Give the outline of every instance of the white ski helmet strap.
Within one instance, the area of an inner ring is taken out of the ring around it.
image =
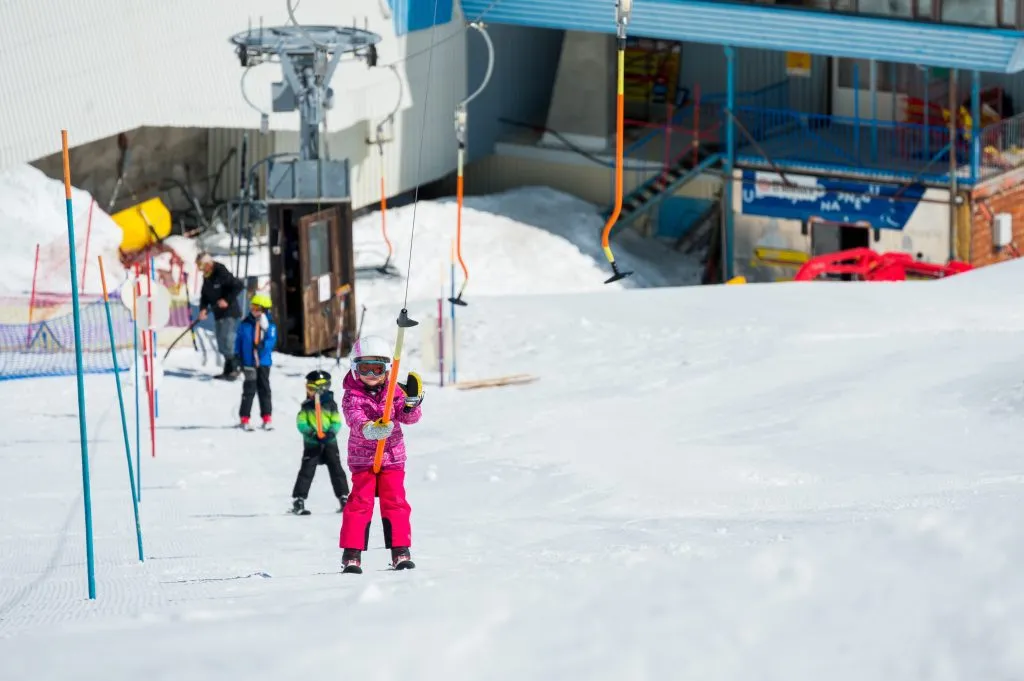
[[[393,350],[390,344],[382,338],[375,336],[367,336],[357,340],[353,347],[351,355],[353,364],[361,358],[378,357],[390,360]]]

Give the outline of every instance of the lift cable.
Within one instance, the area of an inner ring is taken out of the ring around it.
[[[427,119],[426,108],[429,101],[431,70],[439,0],[434,0],[433,15],[430,32],[430,48],[428,52],[427,71],[425,80],[424,111],[420,134],[419,147],[417,155],[416,187],[414,191],[412,218],[409,241],[409,253],[406,274],[406,283],[402,308],[396,321],[397,332],[387,388],[383,415],[379,422],[383,424],[389,423],[391,419],[398,376],[406,329],[416,326],[418,322],[410,318],[407,310],[411,270],[413,254],[417,212],[420,188],[419,178],[421,173],[423,150]],[[379,473],[382,465],[386,439],[380,439],[377,443],[372,469],[375,474]]]

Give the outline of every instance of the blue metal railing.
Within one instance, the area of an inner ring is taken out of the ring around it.
[[[1024,166],[1024,114],[1018,114],[987,126],[981,130],[980,139],[979,180],[985,180]]]
[[[948,127],[807,113],[784,109],[762,109],[736,106],[736,118],[756,141],[756,146],[742,130],[737,132],[737,160],[741,162],[765,163],[771,160],[781,165],[798,165],[855,172],[867,172],[931,181],[949,181],[950,132]],[[969,181],[969,141],[961,131],[954,141],[957,156],[958,176]]]
[[[692,153],[692,147],[687,147],[680,151],[673,151],[670,136],[675,135],[692,140],[696,128],[697,140],[703,144],[709,134],[713,135],[721,123],[728,93],[719,92],[702,95],[683,88],[681,99],[685,104],[674,111],[666,123],[652,129],[624,148],[625,171],[628,186],[639,187],[647,181],[655,170],[652,166],[656,161],[647,153],[649,145],[658,145],[662,172],[677,164],[687,154]],[[784,109],[789,103],[789,78],[754,90],[737,92],[734,97],[737,104],[760,109]],[[611,175],[609,197],[614,195],[614,175]],[[751,127],[757,128],[757,120],[747,120]],[[689,120],[691,125],[683,124]]]
[[[674,181],[670,183],[659,193],[655,195],[631,212],[622,216],[617,223],[621,226],[627,225],[640,216],[648,212],[670,196],[674,194],[675,190],[702,174],[707,170],[721,161],[720,154],[712,154]],[[659,177],[655,176],[636,191],[641,191],[643,187],[656,181]],[[610,214],[610,210],[604,214]]]

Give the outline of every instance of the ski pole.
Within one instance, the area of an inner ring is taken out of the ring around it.
[[[191,323],[170,345],[164,355],[162,360],[166,360],[170,352],[179,341],[187,334],[191,332],[193,333],[193,343],[195,343],[195,339],[194,328],[200,323],[201,319],[196,318]]]

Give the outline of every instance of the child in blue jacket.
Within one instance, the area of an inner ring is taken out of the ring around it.
[[[240,426],[246,430],[255,429],[250,423],[250,416],[254,397],[258,396],[264,430],[272,429],[272,408],[269,375],[272,364],[272,352],[276,344],[277,330],[269,312],[272,304],[269,296],[265,294],[255,294],[250,301],[250,313],[238,326],[235,344],[235,357],[241,362],[244,379],[242,387],[242,398],[239,412]]]

